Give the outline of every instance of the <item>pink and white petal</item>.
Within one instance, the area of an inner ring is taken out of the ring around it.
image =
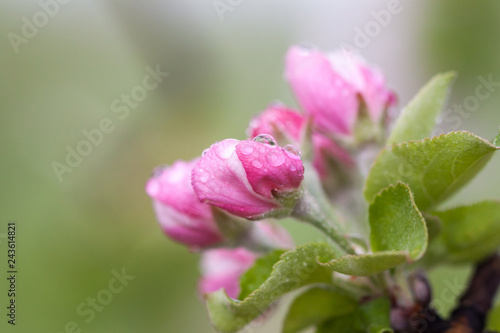
[[[239,282],[240,278],[254,263],[258,256],[244,248],[237,248],[235,249],[219,249],[209,250],[203,253],[201,263],[202,278],[199,285],[201,293],[204,294],[216,291],[220,289],[224,289],[228,295],[233,298],[237,298],[240,292],[240,286]]]
[[[367,106],[371,119],[375,122],[379,121],[384,111],[390,104],[394,102],[394,97],[392,92],[388,90],[384,77],[381,71],[375,68],[361,67],[362,72],[365,80],[365,88],[361,92],[363,98]]]
[[[295,46],[289,50],[287,55],[285,75],[289,82],[299,102],[304,110],[312,116],[317,127],[323,131],[336,134],[347,135],[352,132],[357,117],[359,105],[356,87],[349,82],[345,80],[341,74],[333,70],[330,62],[327,56],[315,49],[305,49]]]
[[[223,238],[218,229],[213,219],[208,219],[197,217],[193,217],[182,213],[171,207],[166,205],[161,202],[155,200],[153,202],[157,218],[164,232],[171,238],[177,241],[191,246],[206,247],[220,242]]]
[[[211,218],[211,210],[209,206],[201,204],[195,194],[191,184],[191,176],[192,170],[198,159],[187,162],[179,160],[173,163],[172,166],[159,168],[155,171],[155,175],[147,182],[146,189],[147,194],[155,200],[159,201],[166,205],[173,207],[178,211],[194,217],[202,217],[207,219]]]

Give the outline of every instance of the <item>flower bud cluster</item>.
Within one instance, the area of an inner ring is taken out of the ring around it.
[[[252,120],[248,128],[246,140],[226,139],[214,144],[203,152],[202,156],[191,161],[178,161],[167,167],[159,167],[146,185],[146,192],[152,199],[157,218],[165,234],[174,240],[202,253],[200,291],[205,294],[223,288],[230,297],[237,298],[240,290],[239,281],[242,274],[251,267],[258,258],[273,248],[290,248],[294,245],[285,229],[267,221],[251,222],[257,220],[290,216],[303,192],[302,185],[305,170],[303,161],[308,160],[322,180],[332,177],[339,168],[350,169],[356,164],[351,151],[368,140],[374,140],[383,129],[387,111],[395,102],[394,94],[387,88],[382,74],[359,57],[340,52],[325,54],[316,49],[310,49],[294,46],[288,52],[286,58],[285,75],[303,112],[278,103],[273,104]]]

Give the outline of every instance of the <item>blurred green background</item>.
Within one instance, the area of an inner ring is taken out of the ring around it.
[[[156,222],[150,201],[144,192],[144,184],[155,166],[197,156],[214,141],[230,137],[242,139],[249,119],[277,98],[294,105],[293,98],[283,78],[283,57],[290,44],[307,42],[331,51],[343,43],[354,45],[357,29],[365,29],[374,19],[374,12],[387,9],[388,1],[258,1],[220,1],[231,9],[219,15],[212,0],[118,1],[71,1],[51,8],[53,15],[43,22],[42,5],[54,2],[4,0],[0,4],[0,117],[1,198],[0,245],[2,331],[62,333],[72,320],[84,332],[212,332],[205,310],[196,293],[198,274],[198,257],[164,237]],[[386,74],[389,84],[397,90],[402,107],[435,72],[456,69],[459,74],[448,105],[461,104],[468,95],[473,95],[480,76],[500,79],[500,3],[496,1],[402,1],[398,12],[359,51],[368,61],[379,65]],[[3,277],[6,265],[6,225],[9,220],[17,220],[18,298],[17,326],[6,325],[7,280]],[[444,120],[440,127],[444,130],[468,129],[488,139],[498,134],[500,92],[495,92],[455,128]],[[64,173],[60,182],[52,166],[53,162],[65,163],[67,145],[73,149],[85,138],[81,131],[96,129],[103,118],[109,118],[114,126],[71,173]],[[122,120],[111,108],[113,101],[142,84],[148,66],[170,74]],[[500,196],[498,167],[500,160],[497,156],[477,179],[451,201],[448,205]],[[79,305],[108,287],[113,269],[136,277],[88,322],[76,312]],[[431,273],[438,306],[445,313],[453,305],[449,290],[464,284],[468,268],[442,267]],[[298,244],[314,239],[317,235],[307,227],[286,221]],[[258,332],[278,332],[280,317],[287,308],[282,307],[271,320],[253,331]],[[35,20],[41,24],[35,31],[24,30],[32,37],[23,38],[23,26]],[[13,33],[24,39],[16,46],[12,45]]]

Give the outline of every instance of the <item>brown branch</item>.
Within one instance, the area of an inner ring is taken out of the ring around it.
[[[491,308],[495,295],[500,284],[500,255],[494,254],[477,265],[468,287],[460,299],[459,304],[452,313],[449,320],[445,320],[438,315],[435,310],[428,306],[428,302],[422,303],[418,303],[411,309],[407,312],[407,320],[404,326],[395,331],[397,332],[422,333],[482,333],[485,327],[486,316]],[[395,309],[395,314],[399,310],[404,311],[400,309]],[[420,276],[421,282],[425,281]]]
[[[453,312],[450,320],[452,327],[447,332],[451,333],[460,332],[480,333],[484,330],[485,326],[486,317],[492,306],[493,301],[500,283],[500,256],[495,254],[477,265],[473,276],[466,291],[461,298],[459,305]]]

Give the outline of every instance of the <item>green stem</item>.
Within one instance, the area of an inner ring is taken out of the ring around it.
[[[333,241],[347,254],[356,254],[352,246],[343,235],[344,233],[340,228],[341,223],[338,215],[333,210],[321,186],[321,182],[313,168],[309,163],[304,163],[305,169],[305,175],[301,197],[298,200],[291,215],[304,222],[311,224],[328,236]]]
[[[312,225],[318,229],[326,235],[340,247],[345,253],[350,254],[356,254],[356,253],[350,243],[340,234],[338,230],[329,223],[324,218],[320,217],[313,217],[309,215],[303,215],[291,214],[295,217],[304,222],[306,222]]]
[[[310,194],[305,190],[301,199],[297,203],[295,208],[292,212],[292,216],[304,222],[311,224],[325,234],[334,242],[347,254],[356,254],[352,246],[341,233],[337,226],[329,222],[319,208],[315,201],[311,199]]]

